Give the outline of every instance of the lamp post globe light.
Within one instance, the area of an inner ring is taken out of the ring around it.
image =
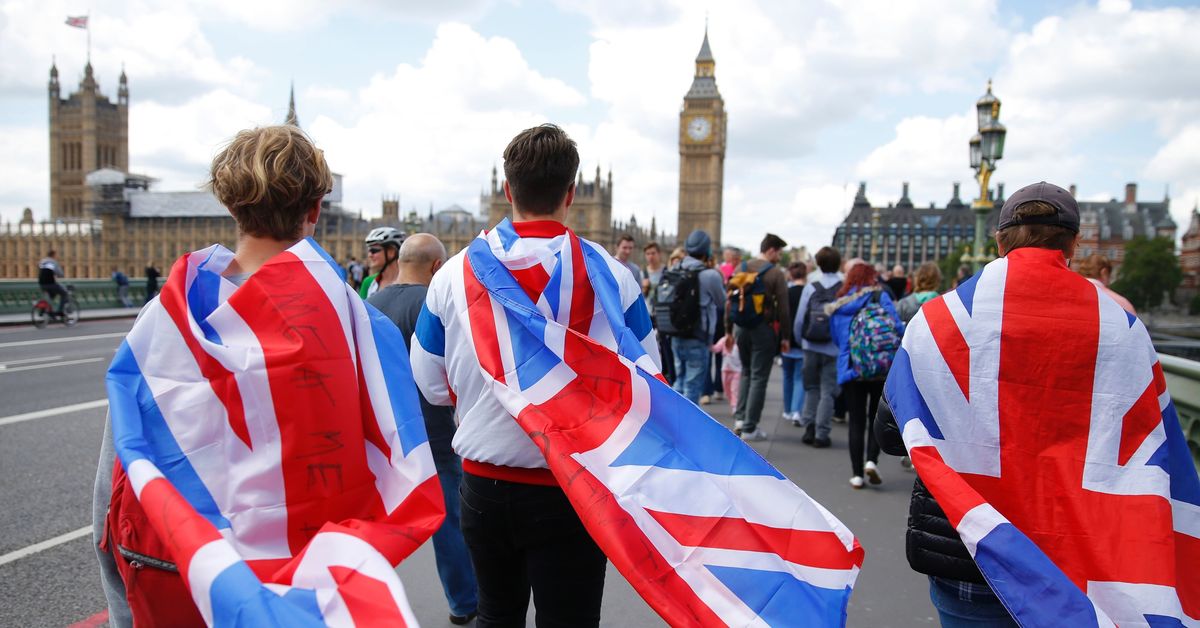
[[[999,122],[1000,100],[993,95],[991,80],[989,80],[986,93],[976,102],[978,133],[969,140],[969,154],[970,164],[980,185],[979,197],[972,204],[972,209],[976,215],[973,254],[965,254],[961,260],[965,263],[970,263],[974,271],[978,271],[980,267],[992,259],[984,250],[986,219],[993,207],[989,186],[989,180],[996,167],[996,162],[1002,158],[1007,129]]]

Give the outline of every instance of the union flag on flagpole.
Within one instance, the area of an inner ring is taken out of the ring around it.
[[[591,536],[643,599],[672,626],[845,625],[848,601],[865,555],[852,531],[727,429],[668,386],[622,311],[618,280],[602,248],[567,231],[544,244],[528,244],[507,220],[471,242],[464,257],[440,272],[463,272],[467,307],[457,318],[468,330],[493,393],[537,445]],[[422,359],[424,349],[414,341],[413,359]],[[423,311],[416,338],[430,320]],[[611,338],[615,351],[592,337]]]
[[[225,626],[416,625],[394,567],[430,537],[444,519],[444,507],[405,346],[398,327],[351,291],[335,261],[309,238],[272,258],[239,286],[222,276],[234,254],[219,245],[185,255],[175,264],[160,296],[145,308],[116,354],[107,374],[114,447],[154,531],[169,545],[181,576],[206,623]]]
[[[993,262],[956,289],[925,304],[909,325],[886,384],[886,395],[915,468],[956,529],[987,582],[1021,626],[1198,626],[1200,617],[1200,482],[1146,326],[1082,277],[1068,269],[1058,251],[1022,247]]]
[[[68,16],[66,19],[65,24],[72,27],[84,29],[88,29],[88,16]]]

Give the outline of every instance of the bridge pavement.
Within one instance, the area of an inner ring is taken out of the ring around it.
[[[101,621],[104,604],[87,530],[90,520],[91,488],[105,409],[96,403],[104,398],[103,373],[131,320],[84,321],[70,330],[57,325],[41,331],[26,327],[0,327],[0,509],[0,626],[63,626],[87,620],[92,624]],[[866,551],[866,561],[849,608],[849,626],[910,626],[935,624],[924,577],[909,571],[904,557],[903,534],[912,475],[887,456],[882,462],[883,486],[859,491],[850,489],[845,425],[834,425],[834,448],[816,451],[799,443],[799,430],[779,419],[782,398],[778,368],[768,393],[763,428],[772,438],[753,447],[854,530]],[[398,568],[414,609],[424,626],[448,626],[445,605],[435,571],[431,547],[427,544]],[[611,566],[607,577],[602,623],[606,626],[657,626],[663,624]],[[727,425],[731,424],[728,404],[706,405],[710,414]]]

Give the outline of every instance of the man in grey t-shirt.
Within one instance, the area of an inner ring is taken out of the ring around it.
[[[477,608],[476,582],[469,555],[459,524],[459,486],[462,474],[461,461],[450,446],[456,429],[452,407],[431,405],[422,394],[420,400],[430,446],[441,485],[446,509],[446,517],[442,526],[433,536],[436,565],[450,609],[450,622],[457,625],[465,624],[475,617]],[[375,292],[367,301],[396,323],[409,346],[432,277],[446,260],[446,252],[442,243],[432,234],[420,233],[407,238],[400,247],[396,264],[399,272],[396,282]]]
[[[631,235],[625,234],[620,237],[614,256],[614,257],[626,267],[630,270],[635,280],[640,286],[642,281],[642,273],[640,267],[635,263],[630,260],[635,247],[635,240]]]

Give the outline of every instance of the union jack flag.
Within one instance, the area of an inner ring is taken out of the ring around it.
[[[86,29],[88,28],[88,16],[68,16],[65,21],[66,25],[77,28]]]
[[[208,625],[416,625],[394,566],[435,532],[445,513],[403,340],[395,325],[359,299],[345,282],[339,267],[315,242],[307,238],[270,260],[239,286],[222,276],[234,254],[218,245],[183,256],[174,266],[159,298],[144,309],[110,366],[107,379],[115,449],[155,530],[169,545],[191,595]]]
[[[463,314],[481,366],[505,408],[536,443],[591,535],[616,567],[658,614],[675,626],[760,625],[845,625],[847,603],[865,554],[850,530],[733,434],[670,388],[625,319],[616,279],[602,249],[568,231],[549,244],[552,255],[535,257],[522,247],[508,221],[470,243],[463,266],[467,309]],[[612,339],[616,352],[593,339],[598,336]]]
[[[1013,617],[1023,626],[1108,625],[1197,626],[1200,616],[1200,485],[1146,327],[1085,279],[1067,269],[1059,252],[1022,247],[991,263],[956,290],[926,303],[910,324],[886,384],[886,394],[916,469],[956,529],[988,582]]]

